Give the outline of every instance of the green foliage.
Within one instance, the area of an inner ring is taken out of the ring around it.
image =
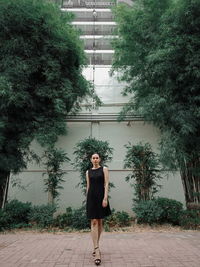
[[[159,165],[158,155],[152,151],[152,146],[148,143],[142,144],[141,142],[133,146],[129,141],[129,144],[125,146],[127,150],[124,161],[124,168],[133,170],[131,174],[126,177],[126,181],[130,181],[133,178],[136,182],[132,184],[135,190],[136,199],[135,197],[133,201],[148,200],[151,200],[158,191],[158,187],[161,187],[157,184],[157,180],[161,178],[160,174]]]
[[[185,210],[182,214],[182,216],[180,218],[180,225],[185,229],[200,229],[200,213],[198,211],[194,210]]]
[[[66,212],[58,215],[56,218],[52,218],[57,208],[53,205],[40,205],[32,207],[30,203],[23,203],[19,201],[15,200],[8,203],[5,210],[0,210],[0,231],[8,229],[27,227],[31,227],[35,226],[40,228],[59,227],[59,229],[73,230],[74,229],[79,230],[90,229],[90,223],[86,215],[86,210],[85,206],[78,208],[72,208],[70,207],[66,208]],[[113,208],[112,214],[105,219],[105,229],[112,227],[119,227],[130,226],[131,218],[127,212],[121,211],[116,212]]]
[[[79,38],[78,32],[71,26],[72,16],[70,13],[61,11],[58,6],[46,0],[0,0],[0,112],[1,116],[0,121],[0,180],[5,181],[5,173],[13,172],[17,172],[26,167],[30,152],[29,145],[35,137],[42,145],[55,143],[59,134],[66,134],[66,115],[71,112],[75,112],[80,109],[80,104],[83,99],[94,97],[94,92],[89,83],[82,75],[82,68],[85,63],[85,56],[82,42]],[[3,194],[4,185],[0,192],[0,207],[2,201],[1,197]]]
[[[54,220],[53,215],[55,213],[56,209],[55,205],[51,205],[49,204],[47,205],[33,206],[29,215],[29,219],[31,224],[35,224],[40,227],[42,228],[46,228],[52,226]]]
[[[101,163],[100,164],[105,167],[107,162],[111,161],[112,158],[113,148],[110,147],[108,142],[95,139],[96,138],[89,137],[77,143],[74,152],[75,157],[73,165],[74,165],[75,169],[79,171],[81,180],[79,184],[78,184],[82,189],[83,194],[86,194],[86,171],[90,168],[92,167],[91,158],[92,154],[97,153],[99,154],[101,159]],[[113,187],[113,183],[109,183],[109,187]]]
[[[89,228],[90,225],[86,215],[86,210],[85,206],[83,206],[81,207],[73,210],[72,223],[72,227],[76,229],[84,229]]]
[[[65,213],[61,214],[57,216],[54,222],[55,226],[57,226],[62,229],[72,228],[77,229],[79,230],[88,228],[90,227],[89,222],[86,215],[86,210],[85,206],[83,206],[77,209],[73,209],[70,207],[67,208]]]
[[[28,226],[29,220],[29,216],[31,209],[31,203],[26,202],[26,203],[21,202],[17,200],[13,200],[5,204],[4,210],[0,210],[0,231],[2,230],[16,228],[20,228],[26,226]]]
[[[111,215],[105,218],[104,221],[105,229],[109,229],[111,227],[122,227],[129,226],[131,221],[131,218],[127,212],[123,211],[119,211],[115,212],[115,211],[113,208]]]
[[[146,200],[148,201],[143,201],[137,202],[133,208],[134,213],[135,212],[138,223],[149,223],[147,224],[159,223],[160,218],[162,215],[163,209],[160,207],[158,205],[155,201],[156,200]]]
[[[86,210],[85,205],[81,207],[76,209],[73,209],[70,207],[67,208],[65,213],[61,214],[57,216],[54,222],[54,225],[57,226],[62,229],[74,229],[81,230],[90,228],[90,223],[86,215]],[[131,221],[131,218],[127,212],[123,211],[119,211],[115,212],[113,208],[112,213],[112,214],[104,219],[104,226],[105,230],[110,228],[111,227],[122,227],[129,226]]]
[[[28,223],[29,219],[28,220],[31,209],[31,203],[29,202],[24,203],[15,199],[16,200],[11,200],[10,202],[6,203],[4,210],[4,212],[8,215],[9,219],[9,222],[14,225],[14,224],[23,223]]]
[[[164,198],[159,197],[159,198],[156,199],[156,203],[159,204],[157,205],[163,209],[162,218],[160,218],[160,222],[162,223],[162,221],[165,222],[167,221],[173,224],[179,224],[181,213],[182,215],[183,208],[183,204],[180,202],[172,199]]]
[[[175,225],[180,223],[180,218],[182,214],[183,210],[183,204],[178,201],[172,199],[164,198],[158,198],[156,199],[144,201],[140,201],[134,205],[133,210],[136,214],[137,220],[138,218],[138,223],[147,223],[151,224],[156,223],[162,224],[163,223],[168,223],[173,224]]]
[[[200,92],[199,88],[200,78],[200,40],[199,36],[200,28],[200,0],[155,0],[151,1],[147,0],[135,0],[133,7],[118,6],[115,11],[115,16],[118,23],[118,37],[114,43],[115,54],[114,58],[113,71],[118,71],[121,80],[127,82],[127,87],[123,90],[123,94],[130,96],[129,104],[125,106],[121,113],[121,120],[127,114],[140,114],[148,121],[152,121],[161,131],[161,140],[160,145],[162,162],[168,167],[174,169],[181,168],[181,173],[186,189],[186,202],[200,202],[200,197],[194,196],[194,192],[199,193],[199,185],[198,187],[200,164],[199,158],[200,152],[200,111],[199,106]]]
[[[66,208],[66,212],[62,214],[60,214],[56,217],[54,221],[54,225],[57,226],[62,229],[68,227],[72,225],[73,220],[72,216],[73,218],[73,211],[71,207],[67,207],[69,208]]]
[[[30,227],[35,224],[40,227],[41,227],[45,228],[53,225],[53,215],[57,208],[53,205],[46,205],[32,206],[32,204],[27,202],[25,203],[22,202],[17,200],[11,200],[13,201],[7,202],[4,209],[0,211],[0,231],[3,230],[15,228]]]
[[[57,226],[62,229],[74,229],[81,230],[90,228],[90,223],[86,215],[86,210],[85,205],[81,207],[76,209],[73,209],[70,207],[67,208],[65,213],[61,214],[57,216],[54,222],[54,225]],[[123,211],[119,211],[115,212],[113,208],[112,213],[112,214],[104,219],[104,228],[108,230],[112,227],[122,227],[129,226],[131,221],[131,218],[127,212]]]
[[[45,175],[49,175],[47,176],[49,177],[44,180],[46,188],[45,191],[50,193],[52,200],[51,198],[51,203],[52,205],[54,199],[60,195],[59,189],[63,189],[62,185],[60,184],[64,182],[63,176],[67,173],[61,169],[61,166],[66,162],[70,161],[71,160],[67,157],[67,153],[66,153],[61,149],[50,147],[44,153],[43,157],[44,161],[44,165],[47,171],[47,173],[42,174]]]
[[[10,228],[10,218],[9,216],[5,211],[0,209],[0,232]]]

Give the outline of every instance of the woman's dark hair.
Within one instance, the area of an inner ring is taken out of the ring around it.
[[[90,158],[92,158],[93,155],[96,154],[100,157],[98,158],[101,158],[101,155],[97,152],[95,152],[91,154]]]

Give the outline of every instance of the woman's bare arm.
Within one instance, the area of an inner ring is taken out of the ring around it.
[[[107,167],[105,167],[103,168],[104,176],[104,193],[103,204],[102,202],[103,207],[106,207],[108,203],[108,196],[109,180],[109,172]]]
[[[88,169],[86,172],[86,195],[88,193],[89,187],[89,180]]]

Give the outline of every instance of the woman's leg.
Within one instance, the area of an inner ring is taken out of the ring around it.
[[[102,219],[92,219],[91,222],[91,231],[92,237],[94,248],[94,250],[93,255],[98,254],[99,256],[99,243],[100,237],[102,230]]]
[[[99,245],[100,236],[102,232],[103,226],[103,220],[102,219],[98,219],[98,243]]]
[[[98,227],[99,229],[98,224],[98,220],[96,219],[92,219],[91,222],[91,232],[94,248],[95,248],[99,246],[99,238]]]
[[[99,248],[99,243],[100,235],[102,231],[102,220],[100,219],[92,219],[91,222],[91,233],[94,246],[94,254],[92,254],[96,257],[95,258],[94,260],[96,265],[99,265],[101,262],[101,258]]]

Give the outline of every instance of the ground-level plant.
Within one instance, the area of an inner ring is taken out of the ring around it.
[[[48,192],[48,203],[50,204],[54,204],[55,199],[60,195],[59,189],[63,189],[63,188],[61,184],[66,181],[62,178],[66,173],[66,171],[63,171],[61,168],[64,163],[69,161],[71,160],[67,157],[67,153],[65,152],[61,149],[53,147],[49,147],[44,153],[43,157],[42,157],[44,161],[43,163],[46,169],[46,172],[42,174],[47,176],[48,177],[44,180],[45,186],[45,191]]]
[[[84,230],[88,230],[90,227],[90,221],[87,219],[85,206],[84,205],[78,208],[67,207],[65,212],[59,214],[55,217],[55,213],[57,209],[55,205],[33,205],[30,203],[24,203],[18,200],[12,200],[6,204],[4,210],[0,210],[0,231],[1,231],[19,228],[36,229],[53,229],[57,230],[61,229],[65,231]],[[118,211],[112,210],[112,214],[104,220],[104,225],[105,229],[113,227],[122,227],[129,226],[132,219],[128,213],[124,211]]]
[[[74,165],[74,168],[80,172],[80,181],[78,185],[80,186],[84,195],[86,194],[86,171],[90,168],[92,167],[91,158],[92,154],[97,153],[98,153],[101,159],[101,160],[100,164],[105,167],[107,163],[112,160],[113,148],[111,148],[108,142],[109,141],[96,140],[98,139],[90,137],[85,139],[78,142],[75,147],[74,153],[75,157],[73,165]],[[109,183],[109,187],[114,187],[113,183]]]
[[[104,228],[106,231],[110,231],[111,227],[112,228],[126,227],[131,225],[131,222],[133,219],[127,212],[123,211],[115,211],[115,209],[112,209],[112,211],[111,215],[105,218],[104,221]]]
[[[16,199],[6,203],[4,209],[0,210],[0,231],[6,230],[8,229],[25,228],[23,227],[29,228],[36,227],[43,228],[47,228],[53,225],[54,220],[53,216],[56,210],[56,206],[54,205],[34,205],[33,207],[32,203],[28,202],[25,203],[20,201]]]
[[[79,230],[84,229],[89,229],[90,225],[89,220],[87,219],[85,206],[83,206],[79,208],[73,208],[69,207],[67,208],[65,213],[60,214],[55,218],[54,225],[57,226],[62,229],[75,229]]]
[[[133,211],[135,212],[138,223],[146,223],[151,224],[156,223],[160,224],[167,223],[175,225],[180,225],[180,219],[182,215],[183,209],[183,204],[180,202],[173,199],[159,197],[151,200],[143,200],[138,202],[134,204]]]
[[[124,161],[124,169],[131,169],[132,172],[126,177],[126,181],[135,180],[131,185],[135,190],[135,196],[134,201],[139,201],[144,200],[142,201],[153,199],[155,193],[157,193],[160,186],[156,182],[161,178],[160,174],[159,165],[158,155],[153,151],[151,146],[148,142],[144,144],[141,142],[137,144],[133,145],[129,142],[126,146],[126,153]]]

